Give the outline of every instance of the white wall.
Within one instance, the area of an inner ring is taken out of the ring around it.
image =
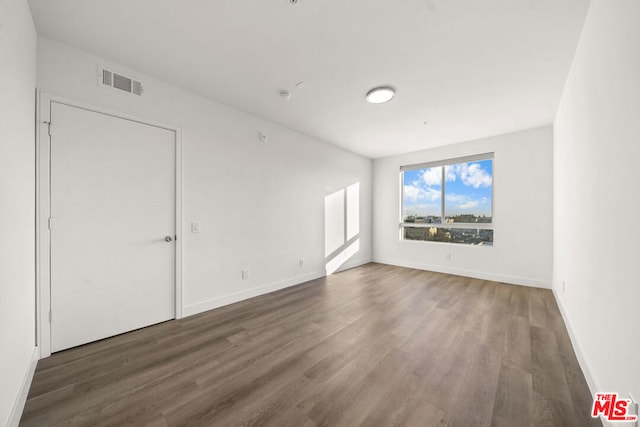
[[[0,425],[8,424],[12,411],[21,412],[20,396],[25,378],[30,376],[35,345],[35,298],[34,223],[35,207],[34,203],[35,173],[34,129],[36,61],[36,34],[26,0],[5,0],[0,3],[0,348]]]
[[[374,260],[385,263],[518,284],[550,288],[552,264],[552,129],[550,126],[381,159],[374,160]],[[399,166],[478,154],[494,152],[494,247],[431,242],[399,241]],[[446,252],[451,253],[450,261],[445,260]]]
[[[614,391],[625,394],[631,391],[636,399],[640,399],[640,274],[638,268],[640,257],[640,229],[636,224],[640,206],[638,167],[640,160],[640,29],[640,3],[636,0],[593,0],[558,111],[554,127],[554,224],[555,228],[553,285],[587,377],[593,392]]]
[[[38,87],[45,91],[119,111],[123,113],[181,127],[183,138],[183,250],[185,314],[191,314],[323,275],[325,271],[324,234],[325,197],[356,183],[360,183],[360,250],[345,264],[351,266],[371,261],[371,161],[328,144],[180,89],[95,56],[45,38],[38,38]],[[98,63],[141,80],[144,86],[144,96],[138,97],[96,85]],[[201,222],[201,234],[190,234],[191,221]],[[269,135],[266,145],[258,140],[259,130]],[[249,280],[241,280],[241,269],[249,269]],[[305,265],[299,266],[300,257],[305,257]]]

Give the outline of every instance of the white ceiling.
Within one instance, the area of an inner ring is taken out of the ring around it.
[[[552,122],[588,8],[590,0],[299,0],[295,7],[287,0],[99,0],[29,0],[38,33],[96,54],[139,71],[366,156],[375,158],[545,125]],[[368,89],[383,84],[397,87],[397,97],[385,105],[369,105],[363,99]],[[277,93],[283,88],[294,93],[290,101],[283,101]],[[308,84],[304,88],[294,87],[300,80]]]

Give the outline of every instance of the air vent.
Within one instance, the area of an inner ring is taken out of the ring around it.
[[[100,85],[111,87],[129,93],[136,95],[141,96],[143,92],[143,88],[142,83],[133,79],[114,72],[101,67],[99,67],[100,73],[99,71],[98,80]]]
[[[132,92],[132,80],[129,78],[127,78],[117,74],[114,74],[113,85],[113,87],[130,93]]]
[[[112,83],[113,73],[107,70],[103,70],[102,73],[102,83],[103,85],[112,86]]]
[[[140,82],[134,80],[133,82],[132,80],[132,93],[136,95],[141,95],[143,90],[142,85]]]

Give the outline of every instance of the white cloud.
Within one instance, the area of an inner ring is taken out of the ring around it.
[[[448,209],[459,209],[463,210],[475,208],[481,206],[486,206],[489,200],[488,198],[484,197],[477,199],[473,199],[467,195],[451,193],[446,195],[446,200]]]
[[[424,195],[427,200],[432,201],[440,200],[441,196],[441,191],[439,190],[429,188],[425,192],[424,190]]]
[[[420,203],[415,205],[406,206],[407,208],[417,214],[424,214],[433,211],[434,215],[435,214],[439,213],[440,208],[440,204],[437,203],[433,204],[424,203]]]
[[[462,165],[459,173],[462,181],[465,185],[474,187],[475,188],[484,187],[489,187],[492,183],[492,177],[482,168],[480,164],[476,163],[470,164],[466,163]]]
[[[449,165],[445,166],[445,179],[447,182],[456,181],[456,178],[460,171],[462,164],[455,164],[453,165]]]
[[[480,204],[476,201],[471,200],[459,205],[458,207],[461,209],[470,209],[478,206]]]
[[[425,189],[418,187],[414,185],[404,185],[404,196],[405,200],[416,202],[420,200],[435,201],[440,199],[441,195],[440,190],[429,188]]]
[[[469,201],[469,197],[464,195],[454,194],[456,193],[450,193],[446,194],[445,199],[448,203],[455,204],[461,204],[465,203]]]
[[[415,186],[411,185],[405,185],[404,188],[404,198],[409,200],[416,201],[417,201],[420,195],[423,190]]]
[[[441,185],[442,179],[442,171],[441,167],[434,167],[426,169],[422,176],[424,182],[428,186],[437,185]]]

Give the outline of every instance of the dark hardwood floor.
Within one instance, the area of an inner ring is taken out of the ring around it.
[[[62,352],[39,362],[21,422],[21,426],[146,426],[402,426],[573,426],[602,425],[589,417],[592,399],[551,291],[376,264],[368,265],[181,320],[171,321]]]

